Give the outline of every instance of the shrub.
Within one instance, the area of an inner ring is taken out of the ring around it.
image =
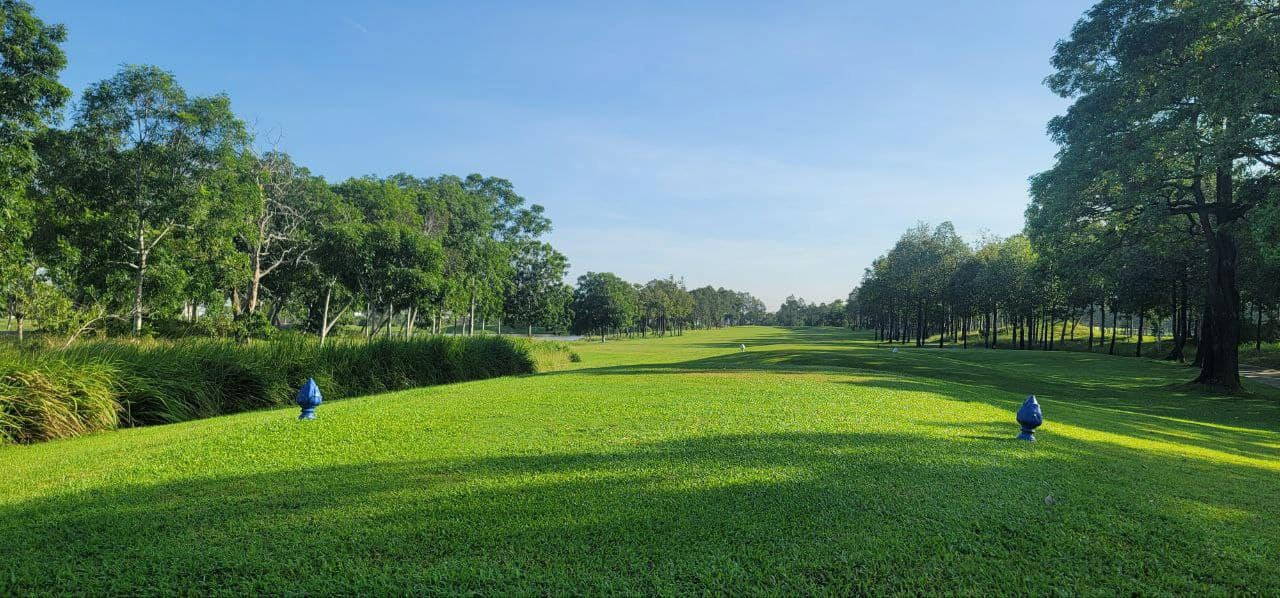
[[[534,342],[507,337],[432,337],[410,340],[339,340],[323,347],[312,337],[281,332],[274,340],[240,343],[229,340],[198,339],[89,342],[37,355],[13,353],[0,355],[0,442],[34,442],[118,427],[169,423],[292,403],[294,391],[310,377],[316,379],[328,400],[394,390],[556,369],[571,358],[567,344]]]
[[[235,337],[239,340],[244,341],[250,339],[268,339],[275,333],[276,329],[266,314],[260,311],[242,313],[234,317],[235,327]]]
[[[527,339],[519,338],[515,342],[525,346],[528,353],[533,359],[537,371],[552,371],[563,369],[569,363],[581,363],[581,357],[571,349],[569,344],[551,341],[535,341]]]

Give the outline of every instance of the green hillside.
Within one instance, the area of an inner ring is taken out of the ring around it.
[[[577,370],[449,385],[326,403],[314,422],[298,422],[294,408],[263,411],[0,449],[0,594],[51,593],[498,593],[861,592],[1280,593],[1280,393],[1256,386],[1244,397],[1211,396],[1183,387],[1192,370],[1155,361],[1078,353],[889,349],[845,330],[744,327],[658,339],[579,344]],[[1014,410],[1029,392],[1039,396],[1047,420],[1034,445],[1015,441]]]

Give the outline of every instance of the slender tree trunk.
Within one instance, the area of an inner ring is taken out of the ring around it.
[[[915,347],[922,347],[924,343],[924,339],[923,335],[924,327],[923,323],[924,313],[923,302],[919,302],[917,309],[915,339]]]
[[[1145,309],[1140,309],[1139,314],[1138,335],[1136,351],[1136,356],[1141,358],[1144,337],[1145,315]]]
[[[1184,350],[1190,333],[1188,317],[1188,298],[1185,268],[1180,278],[1175,296],[1175,304],[1174,317],[1177,322],[1174,346],[1167,359],[1181,362],[1185,361]]]
[[[1094,333],[1094,326],[1095,322],[1094,318],[1095,306],[1091,303],[1089,309],[1089,325],[1087,346],[1090,353],[1093,349]]]
[[[262,272],[261,263],[261,259],[257,251],[254,251],[252,256],[251,273],[251,278],[247,296],[246,312],[251,314],[256,312],[258,306]]]
[[[326,288],[326,291],[323,305],[320,335],[320,346],[324,346],[329,329],[328,316],[330,307],[332,292],[332,284]]]
[[[938,348],[941,349],[944,347],[944,342],[946,338],[948,330],[946,323],[947,319],[946,315],[944,314],[941,319],[941,328],[939,332]]]
[[[1106,309],[1106,301],[1104,300],[1099,304],[1100,314],[1099,330],[1100,332],[1099,347],[1105,346],[1107,343]]]
[[[1118,315],[1113,306],[1112,321],[1112,325],[1110,343],[1108,354],[1113,355],[1115,354],[1115,350],[1118,324]]]
[[[366,300],[366,310],[363,328],[363,334],[367,342],[371,338],[371,329],[373,322],[373,309],[371,301]]]
[[[475,293],[473,290],[470,295],[468,317],[468,327],[467,336],[473,336],[475,331],[475,318],[476,300]]]
[[[143,313],[143,297],[145,277],[147,268],[148,254],[145,248],[145,240],[143,229],[139,225],[138,236],[138,260],[136,264],[136,275],[132,319],[133,335],[141,334]]]
[[[1262,336],[1262,307],[1260,303],[1255,302],[1256,320],[1255,332],[1256,337],[1255,340],[1255,351],[1261,352]]]

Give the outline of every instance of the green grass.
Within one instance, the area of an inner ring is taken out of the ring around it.
[[[295,409],[261,411],[0,450],[0,593],[486,593],[882,593],[1278,594],[1280,586],[1280,394],[1251,384],[1249,396],[1221,397],[1187,389],[1190,369],[1156,361],[1076,353],[882,348],[865,337],[834,329],[737,328],[656,339],[574,345],[583,358],[574,370],[433,387],[325,404],[314,422],[298,422]],[[1039,395],[1048,420],[1035,444],[1016,442],[1013,412],[1028,392]]]

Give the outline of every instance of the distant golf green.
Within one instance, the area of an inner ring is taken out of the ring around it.
[[[315,421],[298,422],[295,408],[256,412],[0,450],[0,593],[486,593],[844,593],[859,592],[1280,594],[1280,392],[1257,385],[1242,397],[1213,396],[1182,386],[1192,370],[1156,361],[1080,353],[888,348],[847,330],[742,327],[657,339],[578,344],[583,359],[574,370],[427,388],[323,404]],[[1034,444],[1016,441],[1015,409],[1031,392],[1038,396],[1047,419]]]

